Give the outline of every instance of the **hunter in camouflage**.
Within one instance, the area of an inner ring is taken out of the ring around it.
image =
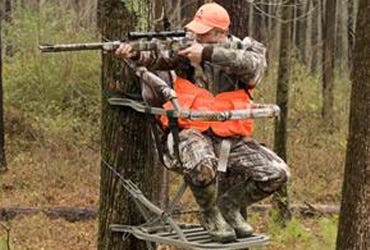
[[[175,141],[172,133],[167,134],[165,161],[166,165],[175,170],[183,173],[201,210],[203,225],[216,240],[222,242],[232,241],[237,237],[244,237],[250,235],[253,231],[252,227],[247,223],[240,213],[241,204],[248,206],[268,196],[281,187],[288,179],[290,175],[288,165],[273,152],[250,137],[238,134],[226,137],[218,136],[211,128],[203,132],[193,128],[184,128],[179,131],[178,150],[178,158],[174,148]],[[139,65],[144,65],[150,70],[155,72],[171,86],[174,79],[180,78],[188,80],[199,87],[206,89],[214,95],[240,90],[244,90],[251,100],[251,91],[261,80],[266,67],[265,48],[262,44],[248,37],[241,40],[227,34],[230,21],[229,17],[225,9],[216,3],[209,3],[200,7],[193,20],[185,27],[195,35],[195,42],[189,47],[172,54],[167,51],[152,51],[138,52],[128,44],[121,45],[115,52],[118,57],[135,60]],[[162,105],[166,100],[144,85],[143,96],[151,105]],[[233,42],[236,47],[226,48],[216,44],[217,43]],[[163,74],[164,70],[171,71],[171,74]]]

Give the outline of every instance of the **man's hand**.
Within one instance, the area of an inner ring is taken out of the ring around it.
[[[186,57],[190,60],[192,64],[198,65],[201,63],[202,59],[203,45],[199,43],[194,43],[189,47],[180,51],[178,51],[178,55],[180,55]]]
[[[137,53],[130,44],[126,43],[123,43],[115,50],[114,54],[118,57],[124,59],[129,59],[137,55]]]

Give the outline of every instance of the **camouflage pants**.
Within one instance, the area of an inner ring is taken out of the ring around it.
[[[247,189],[248,201],[248,205],[264,198],[276,190],[287,181],[290,175],[289,169],[285,162],[269,149],[262,145],[252,138],[242,137],[227,138],[232,141],[230,151],[228,158],[227,172],[217,172],[218,155],[223,138],[218,137],[209,132],[203,133],[193,129],[184,129],[179,134],[179,154],[182,165],[178,162],[173,149],[173,138],[170,133],[167,139],[167,151],[165,154],[165,162],[168,167],[184,174],[185,178],[193,185],[198,186],[205,186],[209,184],[218,176],[219,190],[220,195],[234,186],[244,183]]]

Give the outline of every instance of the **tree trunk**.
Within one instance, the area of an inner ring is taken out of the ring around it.
[[[102,117],[101,121],[102,139],[101,154],[103,159],[126,179],[130,179],[151,199],[154,194],[159,195],[159,184],[155,187],[153,182],[157,181],[153,161],[151,146],[151,138],[147,121],[144,115],[137,113],[130,109],[120,109],[111,107],[107,102],[107,97],[102,97]],[[114,174],[102,160],[101,172],[99,215],[98,249],[114,250],[119,249],[141,250],[145,248],[145,243],[131,236],[123,242],[122,235],[110,233],[109,225],[113,223],[136,225],[143,222],[133,201],[115,174]],[[98,5],[98,24],[103,38],[114,40],[123,39],[126,33],[134,30],[137,22],[138,13],[132,13],[130,6],[130,1],[99,0]],[[104,54],[102,64],[102,89],[116,88],[125,93],[140,93],[138,81],[133,75],[131,71],[126,68],[122,71],[122,63],[112,56]]]
[[[267,44],[266,30],[267,28],[266,20],[264,10],[264,5],[260,3],[253,3],[253,23],[251,32],[254,39],[261,42],[265,44]]]
[[[7,166],[5,152],[5,135],[4,127],[3,106],[3,83],[2,78],[3,80],[2,67],[2,60],[3,56],[2,49],[2,20],[3,12],[4,11],[0,10],[0,172],[4,172],[7,170]]]
[[[341,72],[347,67],[348,58],[347,57],[347,53],[343,53],[344,51],[348,51],[347,44],[347,31],[345,25],[345,17],[347,14],[346,8],[344,8],[344,2],[345,1],[341,0],[337,2],[337,6],[336,17],[337,23],[335,41],[336,41],[335,54],[335,67],[339,68]],[[345,68],[342,67],[345,66]]]
[[[304,64],[308,67],[306,68],[310,68],[311,64],[312,56],[312,46],[311,41],[312,25],[313,17],[311,12],[310,14],[306,13],[308,14],[306,17],[306,25],[307,25],[305,34],[304,51],[303,60],[304,58]],[[307,12],[312,10],[312,0],[308,0],[306,6],[306,10]]]
[[[152,24],[155,31],[159,31],[163,30],[163,20],[164,16],[163,15],[163,11],[167,11],[163,8],[164,1],[167,1],[165,0],[156,0],[154,1],[153,2],[152,11],[152,15],[154,20],[153,24]]]
[[[296,3],[296,18],[295,22],[296,24],[295,41],[294,47],[298,54],[298,58],[301,63],[304,63],[305,45],[305,38],[308,18],[304,15],[307,11],[306,6],[306,1],[304,0],[297,0]]]
[[[289,85],[291,57],[291,48],[292,44],[291,37],[291,22],[281,23],[281,40],[280,45],[279,66],[278,70],[277,93],[276,103],[278,104],[281,110],[280,118],[275,120],[275,137],[274,150],[280,157],[286,161],[287,157],[286,154],[287,132],[288,105],[289,97]],[[288,198],[287,187],[284,186],[273,195],[273,203],[274,207],[278,212],[277,220],[283,224],[287,221],[291,219],[291,213],[289,209],[289,202]],[[282,15],[282,20],[287,20],[291,19],[291,7],[287,6],[283,6]],[[294,4],[294,0],[290,0],[287,4]]]
[[[247,36],[249,32],[248,29],[249,15],[249,11],[250,5],[247,1],[231,0],[217,0],[219,1],[214,1],[216,2],[223,6],[228,12],[230,16],[231,22],[230,33],[240,38],[243,38]]]
[[[354,41],[355,37],[354,33],[355,27],[355,20],[354,1],[350,0],[348,0],[347,3],[347,7],[348,17],[347,22],[348,42],[348,66],[351,71],[352,67],[352,58],[354,46]]]
[[[203,5],[204,1],[202,0],[191,0],[189,1],[181,0],[181,19],[182,25],[185,25],[192,20],[196,12],[201,5]]]
[[[319,62],[321,62],[321,58],[322,54],[321,52],[322,44],[322,36],[321,27],[322,29],[321,20],[321,14],[322,16],[321,5],[319,1],[320,0],[312,0],[313,2],[313,8],[314,8],[312,16],[312,31],[311,35],[312,53],[311,68],[311,72],[314,73],[318,72],[320,68],[319,66]]]
[[[356,37],[353,58],[353,69],[351,77],[352,85],[349,130],[344,179],[342,194],[341,209],[339,221],[337,244],[337,250],[355,249],[362,250],[366,250],[370,248],[369,241],[370,237],[369,232],[370,219],[369,198],[369,176],[370,154],[370,86],[369,82],[370,76],[370,57],[369,34],[368,28],[370,23],[369,8],[369,0],[360,0],[360,5],[356,25]]]
[[[5,0],[4,3],[4,16],[3,16],[5,21],[9,23],[10,21],[11,23],[12,17],[12,4],[11,0]]]
[[[333,126],[333,98],[334,76],[334,61],[335,39],[335,32],[336,0],[327,0],[325,8],[325,17],[323,27],[323,59],[323,81],[322,90],[323,98],[322,115],[323,119],[327,122],[329,126]]]

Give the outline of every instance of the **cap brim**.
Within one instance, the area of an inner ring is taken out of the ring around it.
[[[193,32],[197,34],[204,34],[210,31],[213,27],[205,25],[201,23],[196,21],[197,20],[193,20],[184,27],[187,29],[188,29]]]

